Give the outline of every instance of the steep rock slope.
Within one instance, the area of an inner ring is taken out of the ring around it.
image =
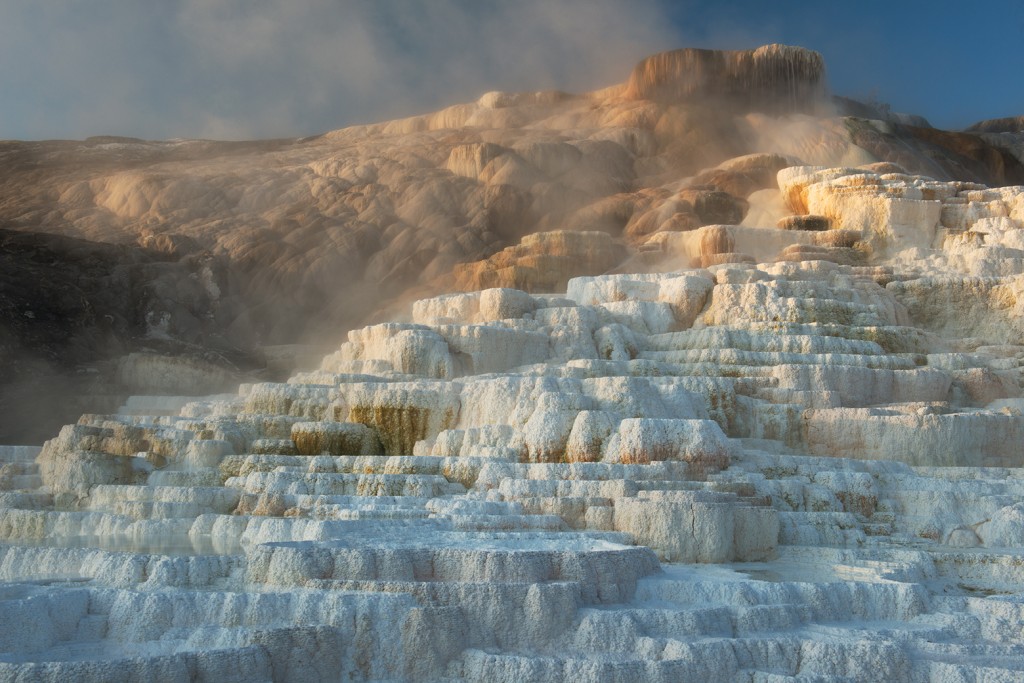
[[[233,341],[229,324],[243,308],[242,302],[224,293],[226,272],[224,259],[197,252],[180,256],[154,248],[93,242],[52,234],[0,230],[0,413],[0,440],[9,443],[41,442],[52,434],[55,424],[73,421],[81,413],[116,409],[128,392],[210,392],[233,388],[244,374],[265,366],[265,362],[249,353],[246,337]],[[175,377],[145,371],[145,367],[165,360]]]
[[[1024,670],[1019,619],[1024,443],[1024,187],[993,188],[916,176],[878,165],[868,169],[793,166],[778,171],[778,190],[792,213],[775,226],[713,226],[651,235],[631,263],[646,270],[572,278],[558,295],[495,288],[423,299],[412,304],[408,321],[359,328],[315,369],[285,382],[242,385],[235,397],[83,417],[39,449],[0,448],[2,616],[31,627],[2,631],[0,673],[12,679],[325,680],[563,681],[652,680],[1015,680]]]
[[[729,169],[705,173],[733,157],[769,151],[806,163],[829,165],[895,161],[911,172],[999,185],[1020,182],[1021,162],[982,134],[953,134],[829,116],[821,55],[799,47],[767,46],[749,52],[682,50],[652,57],[638,65],[626,83],[582,96],[556,92],[486,94],[477,101],[402,120],[348,128],[307,139],[233,143],[185,140],[157,142],[111,137],[74,141],[0,143],[0,220],[9,229],[59,234],[85,240],[167,250],[176,256],[208,254],[225,260],[224,293],[243,303],[233,316],[220,322],[224,334],[251,346],[318,339],[339,327],[362,322],[387,302],[438,291],[457,264],[484,260],[536,231],[595,228],[636,243],[636,235],[742,221],[750,192],[772,186]],[[679,198],[675,210],[640,224],[630,219],[666,197]]]
[[[912,122],[828,118],[800,109],[821,76],[813,52],[771,48],[727,55],[680,52],[647,61],[628,84],[585,96],[495,93],[432,115],[339,131],[311,140],[237,144],[105,140],[7,146],[20,171],[5,177],[4,215],[21,229],[31,224],[174,255],[116,247],[160,273],[225,259],[217,302],[245,302],[229,327],[273,333],[312,315],[325,327],[391,297],[396,320],[353,328],[313,370],[279,381],[246,382],[228,396],[136,396],[114,412],[82,415],[39,448],[0,446],[0,678],[16,680],[671,681],[1019,680],[1024,670],[1020,619],[1024,533],[1024,188],[950,177],[963,160],[899,137]],[[723,115],[745,73],[794,84],[767,115],[743,96]],[[855,131],[876,131],[900,163],[855,143]],[[66,163],[69,146],[90,163]]]

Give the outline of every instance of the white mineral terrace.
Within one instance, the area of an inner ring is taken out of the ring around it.
[[[242,385],[236,397],[186,403],[137,399],[119,415],[85,415],[41,448],[0,448],[0,679],[16,681],[743,681],[1024,681],[1024,188],[997,188],[860,170],[798,167],[779,173],[781,194],[794,213],[819,215],[858,238],[852,246],[814,241],[806,230],[730,226],[715,230],[732,241],[701,269],[689,268],[709,230],[654,235],[647,248],[670,272],[576,277],[564,292],[538,296],[503,288],[416,301],[407,321],[354,330],[317,371],[293,376],[287,383]]]

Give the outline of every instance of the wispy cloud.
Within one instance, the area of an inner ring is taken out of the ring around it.
[[[495,0],[433,0],[429,3],[401,0],[179,0],[142,4],[129,0],[39,2],[8,0],[0,10],[0,137],[80,137],[104,132],[157,138],[183,136],[242,137],[310,134],[356,122],[408,115],[471,99],[489,89],[593,88],[624,80],[633,62],[652,52],[678,46],[658,0]]]

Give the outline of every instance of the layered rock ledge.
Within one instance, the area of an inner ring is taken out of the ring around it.
[[[329,134],[315,142],[316,160],[300,142],[277,149],[280,173],[259,169],[218,189],[217,174],[238,166],[207,148],[206,184],[133,174],[68,184],[66,219],[79,230],[99,230],[99,205],[131,230],[171,209],[179,192],[217,206],[236,201],[282,222],[255,229],[288,236],[280,267],[329,287],[340,251],[304,270],[322,232],[341,244],[377,252],[366,268],[387,281],[414,270],[422,295],[387,321],[351,329],[315,367],[280,381],[246,382],[228,395],[131,398],[118,410],[84,415],[39,447],[0,446],[0,680],[337,681],[1013,681],[1024,677],[1024,570],[1024,187],[939,178],[867,154],[828,125],[795,117],[733,119],[765,149],[679,171],[684,132],[698,110],[622,98],[622,88],[592,97],[495,95],[437,114]],[[727,94],[751,74],[809,89],[819,74],[815,53],[770,48],[726,59],[693,52],[665,56],[642,66],[638,98],[686,88],[671,80],[697,62],[733,74],[715,86]],[[252,188],[265,181],[279,198],[311,191],[323,216],[360,216],[357,233],[293,215]],[[189,230],[247,250],[252,244],[226,224],[188,213]],[[517,220],[560,203],[539,234],[519,233]],[[466,219],[479,228],[491,249],[447,233]],[[387,214],[390,227],[379,236],[369,218]],[[790,147],[773,134],[805,130]],[[456,254],[481,256],[448,272]],[[265,272],[268,291],[283,281]]]

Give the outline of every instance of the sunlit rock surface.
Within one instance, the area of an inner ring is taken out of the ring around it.
[[[1024,376],[1024,187],[987,187],[972,180],[941,180],[844,151],[833,163],[770,144],[754,155],[703,166],[720,189],[666,177],[651,190],[630,194],[606,184],[602,206],[560,214],[581,229],[510,237],[512,245],[446,274],[432,272],[427,257],[401,266],[452,288],[397,309],[397,320],[340,333],[319,367],[278,382],[246,383],[230,396],[134,397],[115,414],[87,414],[39,448],[0,446],[0,680],[679,681],[1016,681],[1024,677]],[[490,93],[477,103],[414,119],[328,134],[318,145],[371,140],[377,134],[422,136],[416,163],[478,192],[492,178],[521,189],[542,174],[593,189],[603,177],[572,166],[582,158],[621,172],[622,153],[600,142],[515,141],[528,128],[586,127],[570,96]],[[162,210],[166,188],[115,192],[115,182],[89,191],[126,215]],[[443,235],[443,197],[412,183],[400,195],[417,206],[416,230]],[[387,164],[370,167],[340,153],[331,174],[372,185]],[[652,88],[682,69],[679,55],[644,68]],[[631,99],[605,92],[626,119],[655,101]],[[505,132],[451,146],[443,136],[488,128]],[[161,374],[161,364],[142,360],[135,372]],[[625,241],[610,238],[606,221],[618,222]],[[216,182],[174,190],[211,193]]]
[[[677,102],[700,98],[718,99],[725,104],[736,104],[761,110],[805,110],[820,102],[824,89],[825,64],[820,54],[804,48],[781,45],[766,45],[755,50],[731,51],[684,49],[658,54],[644,60],[636,66],[627,84],[626,97],[632,99]]]
[[[338,330],[396,317],[411,301],[451,291],[511,287],[537,293],[563,290],[569,277],[610,272],[626,257],[623,243],[636,247],[655,234],[688,231],[708,225],[771,226],[786,214],[774,176],[783,167],[806,164],[831,167],[893,162],[912,174],[998,186],[1024,184],[1024,136],[1013,122],[991,122],[962,133],[934,130],[922,119],[828,98],[821,54],[798,47],[771,45],[748,51],[677,50],[646,58],[629,73],[609,74],[610,87],[581,95],[561,92],[487,93],[474,101],[395,121],[349,127],[301,139],[228,142],[97,137],[82,141],[0,142],[0,229],[23,234],[16,240],[0,237],[8,249],[18,240],[42,246],[4,261],[0,281],[0,349],[5,355],[0,382],[25,399],[0,404],[19,415],[38,413],[58,395],[107,393],[110,401],[92,401],[92,412],[106,411],[136,389],[120,381],[117,366],[125,355],[142,352],[195,356],[200,345],[221,372],[249,379],[282,378],[263,371],[267,346],[332,343]],[[891,211],[897,231],[914,210],[932,210],[911,196],[860,206],[865,219]],[[37,431],[21,416],[17,428],[0,425],[0,440],[19,438],[39,443],[68,416]],[[844,196],[834,186],[816,192],[817,202],[860,202],[848,179]],[[51,312],[73,319],[82,332],[73,336],[55,325]],[[196,395],[213,389],[195,382],[163,391]],[[538,233],[606,232],[607,238],[542,236]],[[125,263],[96,267],[102,251]],[[789,256],[808,259],[812,250],[802,246]],[[76,246],[51,247],[58,236]],[[40,279],[61,287],[29,286]],[[96,375],[93,389],[82,377]]]

